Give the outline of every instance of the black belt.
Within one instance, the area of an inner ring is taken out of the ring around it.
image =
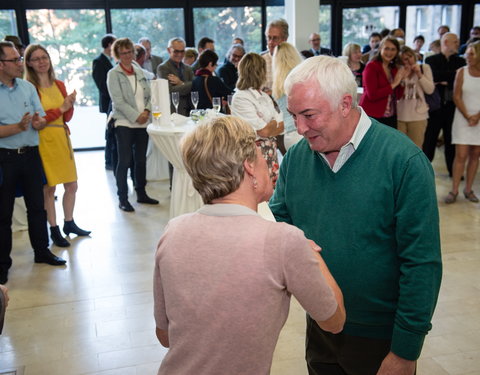
[[[23,154],[30,152],[34,150],[38,149],[38,146],[26,146],[22,147],[13,149],[5,148],[0,148],[0,153],[3,153],[8,155]]]

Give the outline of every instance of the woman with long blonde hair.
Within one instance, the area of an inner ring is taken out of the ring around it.
[[[47,122],[46,127],[39,132],[39,150],[47,182],[44,186],[44,199],[51,236],[54,244],[60,247],[67,247],[71,245],[62,235],[56,221],[55,200],[55,192],[57,184],[63,183],[65,191],[63,197],[64,222],[63,231],[66,235],[73,233],[79,236],[88,236],[91,232],[78,228],[73,219],[73,214],[77,189],[77,176],[73,150],[71,145],[67,123],[73,116],[73,107],[76,97],[76,91],[68,94],[64,83],[56,79],[50,56],[46,48],[38,44],[32,44],[27,47],[25,54],[26,79],[35,86],[46,114],[45,118]]]
[[[303,60],[297,49],[291,44],[287,42],[283,42],[275,48],[272,63],[273,77],[272,96],[276,101],[283,115],[285,131],[284,140],[285,148],[287,149],[303,138],[297,133],[293,118],[289,113],[287,109],[287,98],[284,89],[284,82],[287,76],[293,68],[300,64]]]

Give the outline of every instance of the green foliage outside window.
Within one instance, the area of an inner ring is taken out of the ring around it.
[[[91,69],[92,61],[101,51],[101,39],[105,33],[105,14],[103,10],[52,10],[44,9],[40,10],[27,10],[27,19],[29,27],[30,43],[38,43],[46,47],[50,54],[57,78],[66,82],[67,91],[77,90],[77,104],[83,106],[96,104],[98,100],[98,91],[91,76]]]

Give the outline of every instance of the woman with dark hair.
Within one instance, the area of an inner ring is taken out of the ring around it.
[[[363,72],[363,83],[364,91],[359,104],[369,116],[374,118],[382,123],[394,128],[397,128],[396,101],[403,96],[403,87],[400,85],[406,74],[403,67],[398,68],[397,64],[400,48],[398,40],[393,37],[385,37],[380,44],[378,53],[366,66]]]
[[[87,236],[92,232],[83,230],[76,225],[73,219],[73,214],[77,189],[77,175],[74,155],[69,136],[70,132],[66,124],[73,116],[73,107],[76,97],[76,91],[68,95],[64,83],[56,79],[50,56],[46,48],[38,44],[32,44],[27,47],[25,55],[26,79],[35,86],[46,114],[45,118],[47,122],[46,127],[39,132],[39,150],[46,179],[44,187],[44,199],[47,218],[50,228],[51,238],[55,245],[61,247],[67,247],[71,245],[62,235],[56,221],[55,200],[56,185],[63,183],[65,191],[63,197],[64,222],[63,231],[66,235],[73,233],[79,236]]]
[[[159,204],[158,200],[153,199],[148,196],[145,189],[146,185],[146,154],[148,139],[146,128],[150,118],[151,106],[151,93],[146,77],[139,66],[132,63],[134,58],[134,44],[129,38],[120,38],[115,41],[112,48],[114,56],[120,63],[109,71],[107,77],[107,85],[112,101],[112,114],[115,121],[115,136],[117,141],[118,159],[116,174],[117,193],[119,198],[119,208],[127,213],[135,211],[128,198],[127,170],[131,166],[133,153],[134,177],[134,184],[137,195],[137,202],[147,204]]]
[[[253,53],[247,53],[240,62],[238,67],[239,75],[234,96],[233,96],[231,109],[232,115],[235,115],[245,120],[255,129],[263,155],[267,161],[271,178],[275,184],[278,175],[278,168],[277,141],[276,136],[282,134],[284,130],[283,116],[280,109],[276,108],[275,104],[270,96],[262,91],[266,78],[266,62],[259,54]]]
[[[195,73],[195,77],[192,83],[192,91],[197,91],[199,94],[199,102],[197,108],[202,109],[213,108],[212,101],[212,97],[220,97],[224,99],[232,92],[219,77],[213,76],[213,73],[216,68],[218,60],[218,55],[213,51],[209,50],[205,50],[200,56],[198,60],[199,62],[199,68]]]

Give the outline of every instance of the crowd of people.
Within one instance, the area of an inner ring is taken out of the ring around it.
[[[442,130],[447,168],[452,179],[452,188],[444,203],[455,203],[466,167],[464,195],[468,201],[479,202],[472,189],[480,155],[480,95],[480,27],[472,28],[471,38],[460,48],[458,37],[443,24],[439,29],[439,51],[427,56],[422,49],[426,40],[419,34],[408,47],[401,28],[372,33],[366,46],[348,42],[340,59],[321,44],[321,36],[314,32],[308,38],[311,49],[300,51],[288,42],[289,28],[285,19],[271,21],[264,30],[268,49],[262,53],[248,52],[241,37],[234,39],[220,67],[214,39],[203,37],[195,48],[187,48],[184,38],[172,37],[167,44],[168,60],[152,54],[152,43],[146,36],[137,41],[107,33],[101,41],[102,51],[92,62],[92,76],[99,91],[99,111],[106,114],[105,168],[114,171],[120,210],[130,212],[136,211],[128,198],[128,172],[130,168],[138,204],[159,204],[146,191],[146,154],[152,107],[150,79],[168,79],[169,93],[179,97],[171,110],[188,117],[193,106],[191,92],[198,92],[198,109],[213,108],[213,98],[220,97],[227,115],[199,125],[183,139],[181,148],[184,165],[205,204],[199,211],[170,220],[159,243],[155,259],[154,290],[156,333],[161,344],[170,348],[158,372],[210,374],[269,372],[276,341],[287,315],[292,293],[307,311],[306,357],[309,374],[414,374],[425,336],[430,329],[442,273],[437,200],[431,162]],[[56,79],[49,52],[39,43],[24,47],[17,39],[0,43],[0,285],[8,282],[12,244],[11,221],[15,196],[24,195],[35,262],[61,266],[67,262],[49,251],[47,221],[53,243],[63,248],[70,245],[57,224],[55,208],[55,186],[63,183],[64,235],[88,236],[91,232],[78,227],[73,218],[78,177],[67,124],[73,116],[76,91],[68,93],[64,83]],[[257,214],[257,205],[267,200],[278,223],[267,222]],[[8,300],[5,287],[1,286],[0,313]]]

